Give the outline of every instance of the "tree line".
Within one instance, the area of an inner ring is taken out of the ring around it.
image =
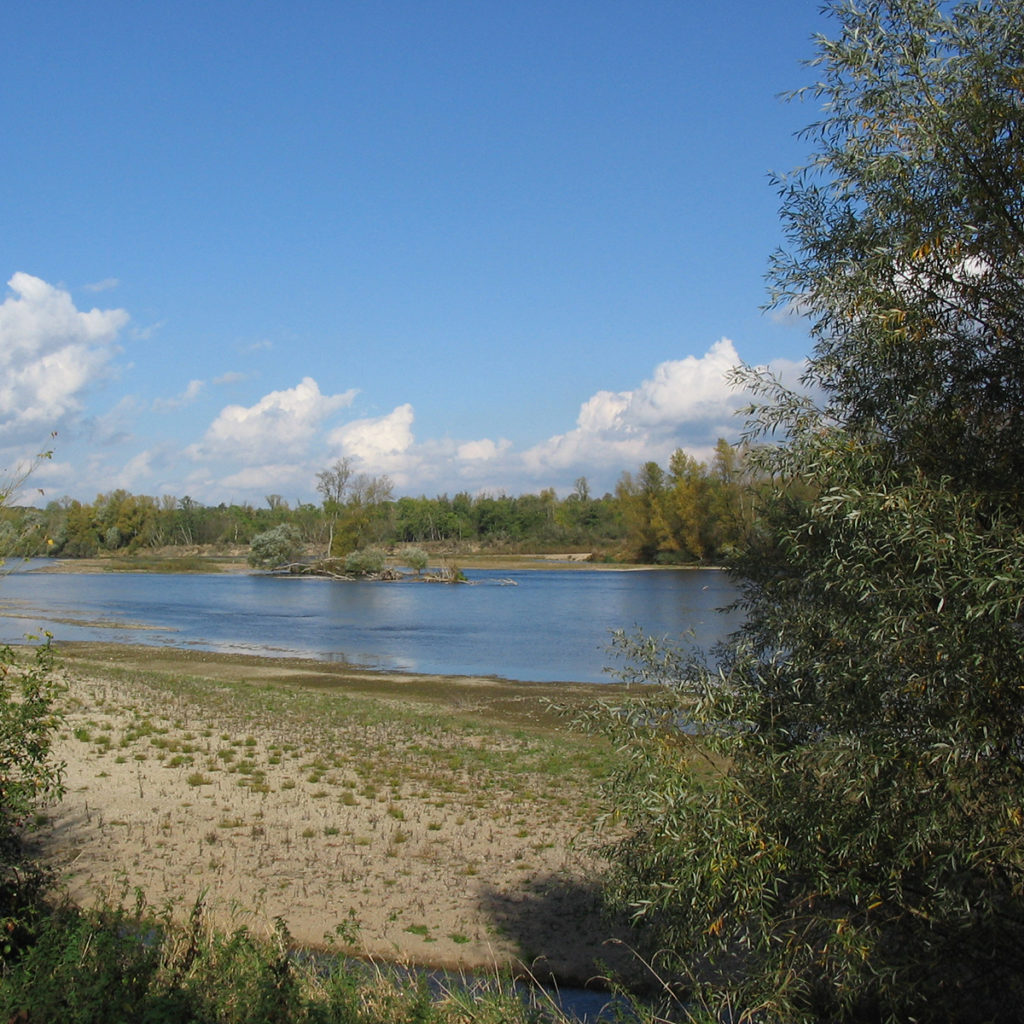
[[[462,492],[431,497],[395,496],[390,478],[355,472],[348,459],[340,459],[316,475],[320,501],[291,504],[279,494],[268,494],[265,506],[242,503],[206,505],[189,497],[136,495],[121,489],[98,495],[91,503],[63,497],[41,508],[17,506],[0,509],[0,548],[14,555],[83,558],[109,554],[132,555],[159,548],[245,547],[267,532],[284,528],[297,547],[318,556],[339,557],[363,548],[414,544],[457,550],[475,548],[505,552],[575,550],[592,552],[599,558],[655,564],[715,564],[741,549],[753,522],[749,453],[720,439],[709,465],[677,449],[664,467],[652,460],[621,476],[613,492],[594,497],[586,477],[578,478],[571,493],[560,499],[553,488],[519,495]]]

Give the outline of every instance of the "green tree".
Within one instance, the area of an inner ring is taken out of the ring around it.
[[[75,500],[67,507],[65,525],[65,540],[62,552],[72,557],[91,557],[99,551],[100,540],[92,507]]]
[[[40,902],[51,877],[25,842],[26,834],[34,828],[40,806],[59,797],[63,791],[63,765],[52,758],[52,744],[59,722],[57,707],[58,689],[53,670],[53,653],[48,640],[27,659],[8,646],[0,647],[0,962],[15,951],[27,937],[26,928],[35,912],[41,909]]]
[[[668,527],[666,541],[662,546],[677,552],[688,561],[701,561],[711,552],[710,489],[706,466],[678,448],[670,457],[669,474],[669,487],[663,502],[663,517]]]
[[[711,1005],[727,1003],[763,1020],[1014,1020],[1024,999],[1024,788],[1024,422],[1024,2],[931,4],[916,0],[833,4],[839,32],[819,41],[817,92],[826,114],[807,132],[815,151],[808,170],[783,183],[783,212],[792,248],[772,265],[777,301],[800,303],[816,339],[807,379],[824,397],[818,405],[751,373],[753,462],[773,481],[739,570],[747,622],[716,668],[643,638],[618,638],[634,679],[662,683],[657,694],[608,719],[632,752],[618,779],[617,808],[627,823],[610,892],[695,972]],[[698,726],[694,736],[677,729],[682,714]]]
[[[375,476],[367,474],[359,474],[349,480],[346,500],[341,508],[333,534],[331,550],[332,557],[341,557],[351,552],[382,541],[390,526],[391,501],[393,486],[388,475]]]
[[[384,569],[386,560],[385,552],[378,548],[363,548],[350,551],[345,557],[344,566],[345,572],[349,574],[367,576],[379,573]]]
[[[663,521],[661,506],[665,491],[665,474],[656,462],[649,461],[641,467],[636,477],[628,472],[623,473],[616,486],[616,496],[627,531],[627,539],[634,557],[641,562],[654,562],[661,548],[667,529]]]

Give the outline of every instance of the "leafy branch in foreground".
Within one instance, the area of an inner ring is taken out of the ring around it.
[[[59,720],[57,709],[58,686],[53,675],[53,652],[48,642],[35,649],[29,661],[20,658],[10,646],[0,647],[0,955],[9,956],[26,937],[25,926],[38,909],[50,880],[48,873],[41,867],[27,847],[26,838],[36,825],[36,816],[46,802],[58,799],[63,791],[63,765],[52,759],[51,746]]]

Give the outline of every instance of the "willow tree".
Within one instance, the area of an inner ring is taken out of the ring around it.
[[[818,40],[814,94],[824,114],[805,133],[814,155],[808,167],[780,183],[789,246],[773,259],[774,302],[794,305],[809,319],[815,343],[806,378],[815,403],[751,373],[750,440],[761,442],[754,458],[779,484],[762,508],[751,548],[737,567],[748,622],[712,668],[646,639],[619,638],[635,678],[661,683],[660,691],[610,719],[631,753],[614,795],[628,833],[616,846],[611,892],[692,973],[712,1007],[723,1001],[759,1020],[1010,1020],[1024,1003],[1024,59],[1024,1],[950,4],[905,0],[855,0],[830,6],[838,30]],[[681,713],[700,726],[692,737],[677,729]]]

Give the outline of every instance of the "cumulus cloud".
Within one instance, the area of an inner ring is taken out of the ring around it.
[[[410,463],[407,454],[413,446],[414,439],[411,427],[414,420],[414,411],[411,404],[405,403],[383,417],[358,419],[339,427],[329,435],[328,442],[331,447],[360,460],[371,470],[393,472],[407,469]]]
[[[205,389],[238,383],[252,374],[226,373],[212,380],[193,378],[179,394],[149,401],[125,394],[112,408],[84,410],[86,394],[97,381],[110,376],[118,339],[129,318],[123,309],[79,311],[66,291],[26,274],[13,275],[9,295],[0,307],[0,453],[39,444],[54,428],[81,448],[73,459],[47,464],[44,481],[79,496],[118,485],[140,493],[190,494],[202,501],[258,500],[268,493],[286,493],[297,500],[310,499],[316,472],[341,455],[354,459],[359,472],[388,473],[399,492],[435,493],[466,488],[517,493],[551,485],[567,492],[576,476],[587,475],[597,492],[610,487],[621,472],[652,459],[664,464],[675,447],[706,460],[719,436],[735,437],[741,425],[734,412],[748,401],[727,382],[728,371],[741,362],[732,342],[724,337],[702,354],[662,362],[632,388],[581,395],[574,426],[571,407],[566,409],[565,432],[521,446],[499,437],[414,437],[414,406],[406,401],[385,414],[350,419],[357,389],[326,395],[308,375],[294,386],[268,392],[250,405],[226,404],[203,432],[182,416],[186,437],[139,437],[151,411],[169,414],[160,423],[174,430],[173,414],[196,400]],[[778,363],[771,366],[786,383],[795,380],[803,364]]]
[[[231,458],[237,462],[265,464],[270,461],[302,456],[328,416],[350,405],[358,392],[355,388],[336,395],[323,395],[313,377],[306,377],[293,388],[270,392],[252,406],[230,405],[225,407],[210,426],[201,442],[188,450],[196,458]]]
[[[13,443],[59,427],[82,410],[82,395],[90,386],[109,373],[109,362],[117,350],[114,342],[130,317],[123,309],[78,311],[69,293],[31,275],[18,272],[7,282],[11,293],[0,306],[0,435]]]
[[[659,364],[650,377],[632,390],[616,392],[600,391],[582,403],[575,429],[541,442],[523,453],[524,465],[535,475],[563,470],[573,466],[586,467],[630,466],[640,461],[663,459],[678,446],[700,453],[709,450],[719,436],[736,433],[735,413],[746,401],[728,382],[728,372],[741,362],[732,341],[722,337],[702,357],[691,356]]]

